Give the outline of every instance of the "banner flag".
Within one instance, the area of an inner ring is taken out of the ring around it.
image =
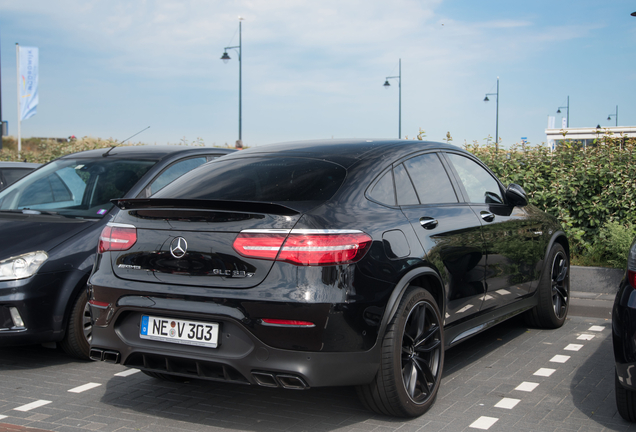
[[[19,46],[19,67],[20,115],[20,120],[25,120],[36,114],[36,108],[39,100],[38,95],[38,48],[32,47],[25,47]]]

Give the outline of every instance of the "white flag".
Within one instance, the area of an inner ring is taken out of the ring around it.
[[[25,47],[19,46],[19,67],[20,113],[20,120],[25,120],[36,114],[36,109],[38,102],[38,48],[32,47]]]

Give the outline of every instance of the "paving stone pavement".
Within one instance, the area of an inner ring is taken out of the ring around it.
[[[0,431],[30,431],[16,426],[63,432],[92,431],[174,431],[325,432],[336,431],[351,432],[480,431],[539,431],[544,432],[587,431],[636,431],[636,425],[623,421],[617,413],[614,397],[614,371],[611,341],[611,319],[569,317],[562,329],[552,330],[528,329],[520,319],[514,319],[485,332],[447,351],[443,379],[437,400],[429,412],[418,418],[409,420],[380,416],[366,410],[359,402],[354,388],[319,388],[302,391],[263,388],[193,380],[183,383],[161,381],[118,365],[75,361],[56,351],[37,346],[0,349]]]

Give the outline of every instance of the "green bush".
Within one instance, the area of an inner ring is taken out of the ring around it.
[[[627,256],[632,242],[636,236],[636,225],[630,222],[624,224],[614,221],[608,223],[599,230],[599,235],[590,248],[585,256],[592,264],[599,263],[607,263],[610,267],[625,268],[627,263]]]
[[[496,151],[494,145],[481,146],[477,144],[466,145],[467,150],[476,155],[498,175],[504,184],[519,183],[528,193],[530,202],[559,219],[569,238],[573,255],[583,257],[595,252],[602,260],[596,264],[617,265],[616,258],[604,253],[598,255],[599,245],[595,246],[596,240],[600,240],[601,229],[618,231],[612,222],[629,228],[636,220],[636,140],[608,135],[601,138],[595,145],[582,148],[576,143],[568,143],[552,151],[545,146],[515,146],[509,150]]]

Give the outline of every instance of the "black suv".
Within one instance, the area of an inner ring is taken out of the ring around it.
[[[176,178],[200,165],[233,151],[215,148],[172,146],[128,146],[80,152],[59,158],[38,169],[0,192],[0,324],[0,346],[23,344],[59,342],[66,352],[76,357],[88,359],[92,329],[85,288],[95,259],[99,235],[118,209],[110,202],[114,198],[148,197]]]
[[[454,146],[430,142],[361,140],[293,143],[266,146],[235,153],[188,173],[149,199],[121,199],[116,203],[122,210],[102,233],[95,269],[88,285],[94,323],[90,357],[138,368],[156,378],[190,377],[292,389],[356,384],[363,404],[376,412],[398,416],[419,416],[432,405],[440,384],[446,348],[522,312],[534,325],[551,328],[562,326],[567,315],[569,294],[568,240],[555,219],[529,204],[520,185],[505,186],[474,156]]]

